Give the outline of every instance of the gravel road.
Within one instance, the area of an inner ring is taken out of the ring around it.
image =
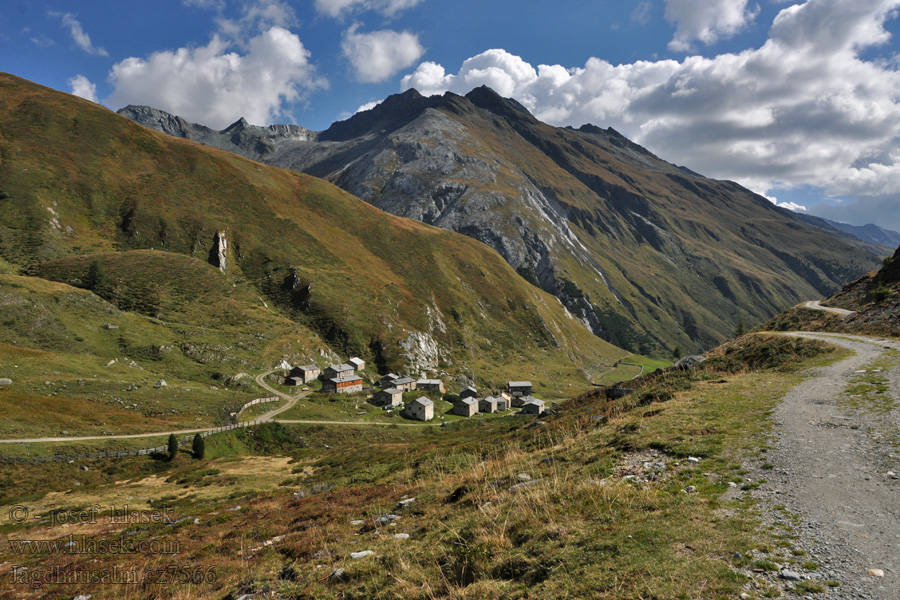
[[[805,303],[806,308],[828,312],[839,315],[844,316],[848,316],[854,313],[854,311],[832,307],[822,306],[818,300],[814,301],[809,301]]]
[[[775,555],[765,557],[795,573],[761,573],[747,570],[756,582],[788,589],[802,582],[790,580],[794,574],[820,582],[838,582],[840,587],[826,587],[825,598],[900,600],[900,480],[900,449],[891,445],[889,439],[900,440],[900,367],[877,374],[890,380],[893,409],[881,413],[868,409],[852,409],[841,406],[850,380],[888,348],[900,349],[900,342],[857,336],[797,333],[792,335],[820,339],[851,349],[856,355],[825,368],[790,392],[774,413],[776,447],[765,454],[766,468],[758,468],[748,476],[767,481],[754,492],[764,523],[780,530],[792,526],[799,537],[791,541],[793,548],[772,549]],[[819,564],[819,569],[802,569],[807,560]],[[797,561],[786,566],[779,558]]]

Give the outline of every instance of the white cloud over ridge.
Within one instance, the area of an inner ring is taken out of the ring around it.
[[[765,196],[765,198],[777,206],[783,208],[796,212],[807,212],[807,207],[794,202],[779,202],[776,197],[769,196]]]
[[[669,49],[676,52],[685,52],[690,50],[693,41],[698,40],[708,46],[723,38],[728,38],[739,32],[757,17],[760,7],[748,8],[748,0],[666,0],[665,16],[668,21],[676,25],[675,36],[669,44]]]
[[[387,17],[393,17],[405,10],[420,4],[423,0],[315,0],[315,7],[318,12],[334,18],[338,18],[351,14],[369,11],[375,11]]]
[[[146,104],[215,128],[222,128],[243,117],[252,123],[262,125],[271,123],[281,114],[285,104],[302,100],[310,91],[327,86],[327,82],[318,76],[309,61],[309,55],[298,36],[283,28],[273,27],[249,40],[245,54],[229,50],[231,46],[216,35],[206,46],[157,52],[146,58],[128,58],[114,65],[108,79],[115,90],[105,102],[115,109],[130,104]]]
[[[617,66],[598,58],[590,58],[583,67],[569,68],[558,65],[533,65],[501,49],[490,50],[465,61],[457,74],[448,74],[443,66],[427,61],[402,80],[402,89],[414,87],[427,96],[448,91],[462,94],[484,83],[502,95],[517,99],[541,120],[557,125],[594,124],[613,127],[664,158],[710,176],[736,180],[760,193],[806,185],[825,188],[827,194],[875,196],[900,193],[900,80],[900,74],[894,62],[862,59],[861,52],[890,38],[883,23],[897,15],[900,0],[811,0],[783,9],[774,21],[767,42],[759,48],[707,58],[692,55],[682,60],[642,61]]]
[[[345,32],[342,44],[342,51],[353,67],[357,80],[368,83],[382,82],[402,70],[411,66],[424,55],[424,49],[420,43],[418,36],[408,31],[398,32],[390,30],[383,30],[370,33],[357,33],[358,26],[354,25]]]
[[[70,13],[60,13],[51,11],[47,14],[51,16],[60,18],[63,26],[69,29],[71,37],[78,47],[88,54],[107,57],[109,56],[108,52],[103,48],[94,46],[89,36],[84,30],[82,25],[74,15]]]
[[[96,85],[91,82],[86,76],[79,74],[71,78],[67,82],[71,89],[71,94],[96,103],[98,102],[96,91]]]

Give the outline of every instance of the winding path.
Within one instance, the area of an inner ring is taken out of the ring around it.
[[[265,421],[274,420],[274,417],[288,410],[294,406],[297,401],[311,394],[311,391],[303,392],[292,396],[275,389],[265,382],[265,377],[278,369],[272,369],[256,376],[255,381],[259,385],[264,389],[288,401],[284,406],[272,410],[255,419]]]
[[[821,305],[819,300],[815,300],[806,302],[804,306],[807,308],[815,310],[819,310],[839,315],[844,317],[849,315],[854,314],[855,311],[832,307],[824,306]]]
[[[842,403],[850,379],[862,375],[865,366],[878,358],[888,349],[900,350],[900,342],[871,337],[818,333],[788,333],[792,336],[822,340],[852,350],[854,355],[824,368],[789,392],[774,412],[776,448],[765,455],[774,468],[757,474],[768,482],[753,494],[769,503],[764,520],[773,525],[784,518],[772,506],[782,505],[800,517],[798,544],[807,551],[808,557],[819,564],[818,577],[839,581],[836,597],[896,600],[900,597],[900,483],[892,473],[900,473],[900,456],[887,441],[900,429],[900,366],[877,373],[890,383],[889,395],[893,408],[884,413],[865,409],[851,410]],[[868,569],[881,569],[885,575],[879,578],[868,573]],[[879,396],[882,405],[888,396]]]

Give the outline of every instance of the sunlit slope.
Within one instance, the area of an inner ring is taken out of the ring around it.
[[[215,232],[224,230],[230,251],[228,271],[218,276],[229,286],[250,286],[233,302],[244,312],[250,302],[270,306],[320,335],[337,350],[363,354],[384,368],[402,368],[406,363],[500,380],[519,372],[523,377],[543,377],[547,391],[585,384],[585,375],[598,376],[626,353],[598,339],[565,312],[556,299],[523,281],[495,251],[469,238],[386,214],[319,179],[255,163],[237,156],[146,130],[90,102],[4,74],[0,78],[0,240],[0,266],[80,285],[95,258],[123,289],[146,289],[158,296],[161,311],[218,324],[225,316],[213,313],[204,316],[179,290],[192,287],[161,276],[168,269],[186,269],[182,260],[166,266],[166,253],[207,260]],[[398,345],[411,336],[435,352],[421,352],[422,344]],[[117,256],[117,252],[154,250],[152,254]],[[137,308],[152,316],[154,308]]]

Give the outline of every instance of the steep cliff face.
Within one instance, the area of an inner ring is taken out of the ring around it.
[[[260,153],[249,140],[234,148],[257,160],[323,177],[385,211],[465,234],[492,247],[525,278],[557,297],[570,313],[602,338],[638,352],[663,352],[676,346],[697,351],[729,336],[739,321],[755,323],[804,298],[822,297],[877,264],[877,256],[850,241],[808,224],[735,183],[711,180],[662,160],[615,131],[587,125],[577,129],[551,127],[536,120],[523,106],[484,87],[466,94],[423,97],[412,89],[305,139],[282,139]]]

